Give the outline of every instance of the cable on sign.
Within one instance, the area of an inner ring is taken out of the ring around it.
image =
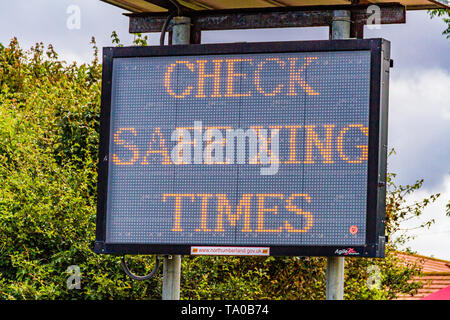
[[[178,0],[168,0],[176,7],[177,11],[177,15],[180,16],[182,15],[182,10],[180,4],[176,1]]]
[[[171,20],[175,15],[175,13],[173,12],[169,14],[164,23],[162,29],[160,37],[160,45],[163,46],[164,46],[165,38],[165,34],[167,30],[167,28]]]
[[[175,16],[175,12],[171,12],[167,17],[164,23],[161,31],[160,40],[160,45],[163,46],[164,46],[165,39],[165,35],[167,31],[169,24],[173,17]],[[175,0],[169,0],[176,8],[177,12],[176,13],[179,17],[180,16],[182,15],[182,10],[180,4]]]
[[[143,276],[139,276],[132,273],[129,269],[125,259],[125,254],[121,259],[121,264],[124,271],[131,279],[139,281],[144,281],[149,279],[154,276],[158,272],[160,264],[160,260],[158,256],[155,256],[155,265],[152,271],[148,274]]]

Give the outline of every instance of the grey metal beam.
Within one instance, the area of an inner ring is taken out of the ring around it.
[[[258,10],[216,10],[194,11],[184,14],[190,17],[195,21],[195,28],[203,31],[210,30],[220,30],[243,29],[299,27],[329,26],[332,22],[334,10],[350,10],[352,14],[352,22],[361,26],[365,24],[371,13],[366,11],[369,5],[359,5],[325,6],[286,8],[266,8]],[[143,13],[139,14],[125,14],[130,17],[129,33],[137,33],[160,32],[163,24],[166,18],[166,14],[162,13]],[[396,3],[392,4],[379,4],[381,15],[381,24],[393,24],[406,22],[406,10],[404,6]]]

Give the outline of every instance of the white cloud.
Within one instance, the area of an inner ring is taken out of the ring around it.
[[[442,193],[437,201],[431,204],[424,210],[419,222],[404,223],[403,228],[413,227],[434,218],[435,222],[429,229],[420,229],[410,234],[417,234],[416,238],[405,245],[423,255],[450,260],[450,217],[445,216],[445,208],[450,198],[450,74],[441,69],[417,69],[404,70],[401,74],[394,75],[391,80],[390,91],[389,136],[389,147],[395,147],[397,154],[389,159],[389,171],[398,173],[399,182],[403,184],[410,184],[419,179],[424,178],[425,182],[423,188],[408,197],[408,203],[413,203],[424,199],[435,193]]]
[[[419,229],[415,232],[411,232],[411,235],[418,235],[415,239],[405,245],[409,247],[420,254],[427,256],[433,256],[441,259],[450,260],[450,217],[445,215],[445,209],[446,205],[450,199],[450,175],[447,175],[444,181],[443,190],[437,201],[429,205],[423,212],[423,213],[419,220],[423,222],[434,219],[435,223],[428,229]],[[418,190],[408,198],[408,203],[411,204],[428,197],[432,194],[424,190]],[[416,226],[418,223],[409,222],[402,225],[403,228]]]
[[[395,148],[398,154],[389,159],[389,170],[398,174],[400,183],[410,183],[421,178],[425,178],[424,187],[434,191],[440,189],[444,176],[450,172],[450,82],[450,74],[440,69],[431,70],[417,70],[413,72],[405,72],[400,76],[393,77],[390,87],[389,138],[389,148]]]

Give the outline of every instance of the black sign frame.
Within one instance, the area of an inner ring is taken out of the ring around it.
[[[106,237],[107,197],[110,130],[111,101],[113,61],[117,58],[161,56],[183,56],[196,55],[307,52],[367,50],[371,51],[369,128],[367,206],[366,237],[365,246],[299,246],[285,245],[281,246],[263,245],[251,245],[251,247],[270,247],[270,255],[281,256],[340,256],[385,257],[385,213],[387,154],[388,93],[389,81],[390,57],[390,42],[383,39],[350,39],[346,40],[300,41],[252,43],[158,46],[134,47],[103,47],[103,65],[100,126],[99,160],[98,167],[96,237],[94,252],[102,254],[173,254],[190,255],[192,246],[201,246],[205,244],[130,244],[106,243]],[[247,247],[249,245],[221,244],[216,246]],[[206,244],[210,247],[215,245]]]

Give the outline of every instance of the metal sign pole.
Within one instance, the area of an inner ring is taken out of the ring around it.
[[[343,300],[344,284],[344,257],[333,257],[327,257],[326,289],[326,300]],[[333,19],[330,31],[330,39],[343,39],[350,38],[351,14],[350,10],[335,10],[333,13]]]
[[[180,300],[180,288],[181,266],[181,255],[169,255],[164,257],[163,268],[163,279],[162,296],[162,300]]]
[[[343,300],[344,282],[344,257],[327,257],[326,292],[326,300]]]
[[[162,300],[180,300],[180,288],[181,266],[181,255],[169,255],[164,257],[163,268],[163,277]],[[190,44],[190,18],[188,17],[177,16],[173,18],[172,41],[172,45],[183,44]]]

